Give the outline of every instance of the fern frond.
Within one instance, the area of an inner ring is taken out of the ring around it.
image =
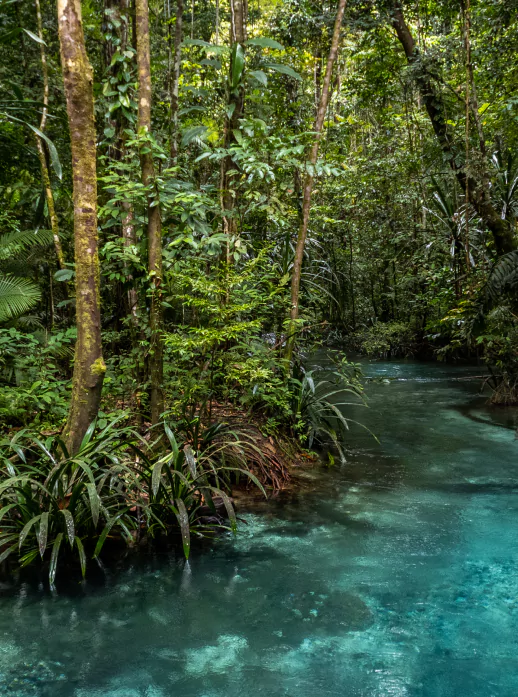
[[[16,327],[25,330],[35,330],[33,329],[43,330],[44,326],[41,320],[38,316],[34,315],[25,315],[18,318],[16,322]]]
[[[40,289],[33,283],[27,279],[14,277],[9,275],[0,275],[0,322],[5,322],[27,312],[40,300],[41,296]]]
[[[37,246],[47,246],[53,243],[52,230],[41,229],[37,231],[31,230],[17,230],[0,235],[0,259],[6,259],[22,250],[27,250]]]

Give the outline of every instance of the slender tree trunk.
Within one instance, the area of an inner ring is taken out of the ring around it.
[[[454,143],[446,122],[444,104],[439,90],[434,87],[429,73],[421,60],[420,53],[404,17],[401,5],[397,0],[393,3],[391,21],[406,55],[408,63],[416,68],[415,73],[415,79],[439,144],[463,191],[467,191],[469,200],[492,234],[497,254],[501,255],[514,250],[516,246],[511,226],[507,220],[503,220],[491,201],[488,176],[486,172],[478,179],[459,165],[455,156],[456,152],[459,148]]]
[[[124,216],[122,224],[123,242],[123,247],[128,248],[137,245],[134,221],[133,208],[130,202],[124,201],[122,205]],[[127,292],[128,296],[128,306],[130,314],[130,318],[133,326],[136,327],[138,323],[138,296],[136,288],[133,284]],[[133,276],[129,273],[127,278],[128,282],[133,283]]]
[[[290,319],[286,344],[286,357],[288,364],[291,360],[294,346],[297,323],[299,315],[299,300],[301,276],[304,250],[308,229],[314,178],[314,167],[317,161],[318,153],[326,111],[329,103],[332,72],[338,53],[341,27],[346,4],[346,0],[339,0],[335,21],[332,40],[317,112],[313,129],[315,136],[308,160],[309,168],[306,173],[303,189],[302,213],[295,253],[291,285],[291,304]]]
[[[171,131],[170,143],[171,161],[175,165],[178,155],[178,133],[179,85],[181,69],[181,50],[183,17],[183,0],[177,0],[174,44],[173,67],[171,78],[170,97],[170,125]]]
[[[466,60],[467,82],[467,88],[468,100],[472,116],[476,126],[479,143],[480,153],[485,159],[486,151],[485,136],[478,108],[478,101],[476,85],[474,77],[473,64],[471,58],[471,43],[470,39],[471,23],[471,15],[470,0],[461,0],[461,6],[464,17],[464,37]]]
[[[77,452],[88,427],[97,416],[106,366],[102,357],[100,302],[100,281],[97,222],[96,137],[94,118],[93,74],[86,52],[83,32],[80,0],[57,0],[58,21],[62,68],[71,140],[73,184],[75,256],[76,270],[76,308],[77,334],[71,402],[67,423],[64,432],[65,441],[71,453]]]
[[[50,222],[58,265],[60,269],[65,269],[65,260],[60,238],[59,229],[59,224],[55,209],[55,206],[45,148],[43,141],[40,137],[36,136],[36,142],[42,175],[42,179],[46,197],[49,220]],[[38,35],[41,41],[40,46],[40,50],[43,84],[43,105],[41,118],[39,128],[41,132],[45,131],[48,113],[49,91],[48,68],[45,47],[43,40],[43,27],[40,3],[40,0],[35,0]]]
[[[241,79],[238,86],[232,89],[232,77],[234,73],[234,65],[239,48],[244,52],[247,38],[247,25],[248,5],[247,0],[231,0],[230,4],[231,12],[231,29],[230,36],[232,49],[229,79],[229,98],[227,106],[227,114],[224,127],[224,148],[228,149],[235,140],[234,131],[239,128],[239,120],[243,117],[245,96],[244,84]],[[233,176],[229,175],[229,171],[238,168],[229,154],[221,161],[220,182],[222,207],[223,211],[223,228],[230,240],[237,232],[237,220],[234,213],[236,206],[236,193],[233,189]],[[227,260],[229,256],[227,252]]]
[[[153,423],[157,423],[163,410],[163,354],[161,285],[162,281],[162,249],[160,204],[156,205],[158,196],[155,186],[155,176],[153,158],[149,143],[144,142],[141,152],[142,181],[148,190],[148,222],[147,227],[148,249],[148,271],[151,285],[150,330],[150,344],[149,369],[151,419]],[[149,20],[148,0],[136,0],[136,27],[138,75],[138,124],[139,134],[143,136],[151,134],[151,107],[152,97],[150,63]]]

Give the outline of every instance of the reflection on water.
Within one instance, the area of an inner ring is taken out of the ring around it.
[[[349,463],[340,470],[318,473],[302,490],[269,503],[248,514],[237,538],[221,538],[186,567],[181,559],[163,558],[127,569],[101,587],[61,588],[56,596],[23,587],[16,595],[6,591],[0,601],[0,696],[5,697],[284,697],[515,697],[518,693],[518,487],[517,450],[510,411],[492,417],[478,394],[478,383],[464,379],[470,371],[434,365],[382,363],[369,366],[367,374],[398,379],[369,384],[370,408],[351,415],[369,426],[380,439],[380,445],[360,429],[351,435]]]

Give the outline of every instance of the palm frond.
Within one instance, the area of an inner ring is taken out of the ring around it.
[[[0,235],[0,259],[7,259],[21,251],[25,251],[37,246],[47,246],[51,244],[53,239],[51,230],[43,229],[38,230],[16,230]]]
[[[498,300],[504,293],[517,287],[518,285],[518,250],[515,250],[500,257],[493,267],[487,281],[485,290],[486,292],[486,299],[492,303]]]
[[[41,296],[40,289],[33,283],[27,279],[19,278],[9,275],[0,275],[0,322],[5,322],[29,311],[39,301]]]

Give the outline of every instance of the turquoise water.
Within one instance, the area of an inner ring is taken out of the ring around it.
[[[180,558],[159,558],[107,575],[105,584],[59,589],[53,596],[43,588],[4,589],[0,597],[0,696],[5,697],[346,697],[516,697],[518,693],[518,464],[512,411],[489,412],[477,393],[478,382],[465,379],[472,371],[434,365],[380,363],[368,367],[367,373],[396,379],[369,385],[370,408],[352,414],[369,426],[381,440],[379,445],[361,430],[351,433],[349,463],[341,469],[314,473],[297,493],[280,497],[243,516],[247,520],[237,538],[222,538],[195,554],[188,567]]]

